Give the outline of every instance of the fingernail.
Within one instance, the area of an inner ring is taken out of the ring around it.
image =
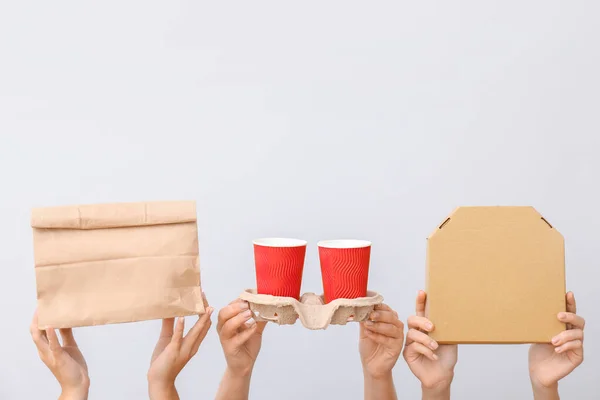
[[[252,314],[250,310],[247,310],[243,312],[243,316],[248,318],[251,317]]]
[[[433,354],[433,359],[437,361],[439,358],[436,354]]]
[[[428,331],[431,331],[433,328],[433,324],[428,322],[425,326]]]
[[[244,323],[248,326],[255,324],[257,322],[252,318],[249,319]]]
[[[558,314],[558,318],[561,319],[565,319],[567,315],[565,314],[567,313],[562,312]]]
[[[364,323],[369,326],[373,326],[374,324],[374,322],[370,320],[368,320]]]
[[[240,305],[240,309],[245,310],[249,308],[249,306],[247,302],[243,302],[239,303]]]
[[[561,353],[562,351],[562,347],[556,347],[555,350],[557,353]]]
[[[558,343],[559,339],[558,337],[554,337],[552,340],[553,345],[554,344]]]
[[[372,320],[374,320],[378,318],[379,316],[380,315],[376,312],[371,313],[371,316],[370,316]]]
[[[438,347],[438,346],[437,342],[433,341],[430,342],[430,347],[432,350],[436,350]]]

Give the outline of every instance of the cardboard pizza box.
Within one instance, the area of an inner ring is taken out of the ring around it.
[[[459,207],[428,237],[426,283],[427,299],[426,314],[436,327],[430,336],[440,343],[547,343],[554,336],[565,329],[565,325],[558,321],[557,313],[565,311],[565,263],[564,240],[561,234],[532,207],[509,206]]]

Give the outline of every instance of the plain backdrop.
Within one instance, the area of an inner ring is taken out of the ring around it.
[[[412,313],[416,291],[424,286],[425,238],[458,205],[534,205],[566,238],[568,288],[576,293],[580,312],[587,320],[584,364],[559,385],[564,399],[599,399],[600,369],[598,274],[600,108],[600,2],[594,1],[264,1],[4,1],[0,2],[0,305],[2,312],[0,336],[0,398],[8,400],[57,398],[60,388],[38,357],[27,329],[36,304],[29,211],[34,206],[131,201],[192,199],[197,201],[203,287],[212,305],[219,309],[255,283],[251,239],[270,235],[308,239],[303,291],[322,291],[316,244],[319,239],[352,238],[373,240],[370,283],[405,320]],[[310,332],[299,324],[290,327],[268,326],[252,381],[251,398],[264,400],[361,399],[362,377],[357,345],[357,324]],[[146,398],[146,372],[161,321],[76,329],[75,334],[88,361],[92,383],[90,399],[132,400]],[[461,346],[453,389],[453,399],[531,399],[527,367],[527,345],[517,346]],[[225,364],[216,332],[213,328],[198,353],[176,382],[182,399],[213,399]],[[420,386],[401,358],[393,372],[400,399],[420,399]]]

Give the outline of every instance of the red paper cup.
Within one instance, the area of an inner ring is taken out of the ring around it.
[[[366,297],[367,289],[371,247],[371,242],[362,240],[329,240],[319,242],[318,244],[325,302],[325,304],[339,298],[345,298],[349,299],[362,297]]]
[[[300,298],[301,285],[307,242],[303,240],[282,238],[266,238],[253,241],[254,249],[257,286],[257,293],[277,296],[290,297],[297,299]]]

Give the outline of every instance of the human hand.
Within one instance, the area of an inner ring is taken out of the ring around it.
[[[36,309],[30,328],[30,332],[39,354],[40,358],[53,374],[61,386],[62,393],[59,399],[67,400],[84,400],[88,398],[89,387],[90,383],[87,365],[83,356],[77,345],[71,329],[59,329],[63,344],[61,345],[54,329],[38,330],[38,318]]]
[[[427,332],[432,332],[434,327],[430,320],[425,317],[426,293],[423,291],[419,291],[416,301],[416,315],[409,317],[408,322],[409,329],[407,334],[406,345],[403,356],[413,374],[421,381],[423,392],[448,393],[449,398],[449,390],[454,374],[454,368],[457,362],[457,357],[458,349],[457,345],[440,345],[428,336]]]
[[[212,323],[210,318],[213,311],[213,307],[207,307],[205,314],[201,315],[198,320],[185,336],[183,336],[185,317],[179,317],[174,327],[174,318],[164,319],[159,339],[154,350],[148,375],[149,391],[150,399],[178,399],[175,383],[176,377],[189,361],[197,352]]]
[[[240,299],[236,299],[227,306],[220,310],[218,320],[217,329],[226,360],[228,373],[235,376],[246,377],[250,376],[254,365],[261,347],[262,337],[266,322],[257,322],[253,319],[251,311],[247,302]]]
[[[576,314],[576,303],[574,295],[571,291],[566,294],[566,313],[562,312],[558,314],[559,321],[567,324],[567,329],[554,337],[551,344],[531,344],[529,352],[529,364],[530,378],[535,391],[537,389],[543,390],[549,388],[557,387],[558,381],[568,375],[584,361],[583,346],[585,320]]]
[[[359,344],[359,350],[365,376],[376,379],[391,377],[391,372],[401,354],[404,341],[404,325],[398,318],[398,314],[388,306],[384,304],[380,304],[375,306],[367,321],[360,323]]]

